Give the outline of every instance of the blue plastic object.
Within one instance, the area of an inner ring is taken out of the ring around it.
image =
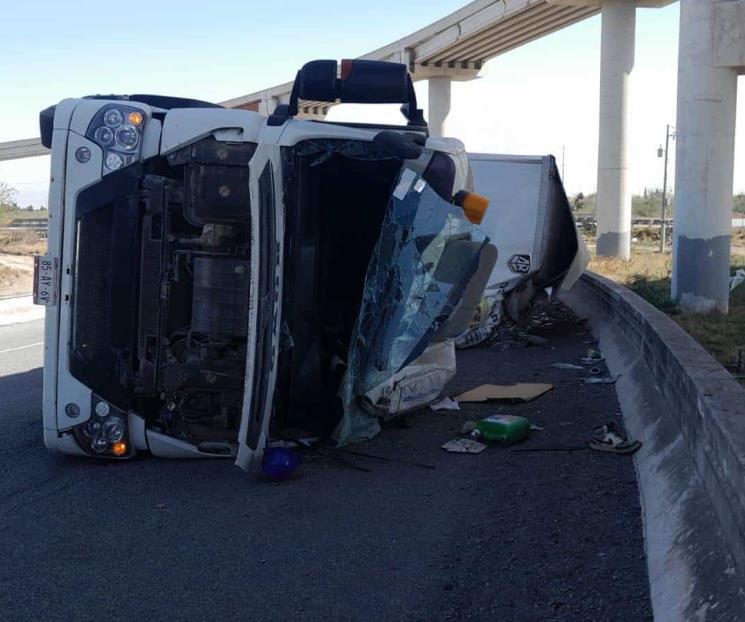
[[[301,462],[300,456],[291,450],[284,448],[268,448],[264,453],[262,463],[262,471],[265,476],[275,480],[282,480],[288,478],[299,466]]]

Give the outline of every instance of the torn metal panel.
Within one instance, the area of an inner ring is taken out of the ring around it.
[[[456,375],[456,359],[454,342],[448,341],[433,344],[426,349],[422,355],[388,379],[360,397],[360,405],[371,414],[380,414],[384,416],[394,413],[399,414],[415,410],[431,403],[439,397],[444,386]]]

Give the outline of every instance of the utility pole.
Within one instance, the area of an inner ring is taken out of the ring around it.
[[[660,236],[660,252],[665,254],[666,240],[666,223],[667,201],[668,160],[669,150],[669,141],[671,137],[671,127],[668,123],[666,127],[666,135],[664,153],[664,166],[663,183],[662,198],[661,213]],[[658,157],[662,157],[663,153],[662,146],[658,151]]]

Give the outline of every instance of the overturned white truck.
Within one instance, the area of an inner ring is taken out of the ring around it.
[[[454,338],[466,332],[486,286],[492,283],[498,251],[479,227],[489,203],[475,191],[467,155],[458,140],[430,138],[404,65],[359,61],[313,61],[299,71],[290,102],[268,117],[203,102],[149,95],[101,96],[65,100],[41,113],[42,142],[53,150],[48,254],[36,259],[36,302],[46,305],[43,422],[46,447],[71,454],[126,460],[141,450],[162,457],[233,457],[243,469],[259,461],[271,435],[286,436],[291,429],[345,443],[375,435],[380,419],[423,406],[437,398],[455,370]],[[400,128],[297,120],[298,100],[399,103],[408,123]]]

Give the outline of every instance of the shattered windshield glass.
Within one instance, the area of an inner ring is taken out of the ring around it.
[[[373,436],[379,429],[378,418],[362,408],[365,394],[387,381],[424,353],[439,327],[445,323],[458,304],[465,288],[477,269],[480,255],[489,239],[466,219],[461,208],[443,199],[413,170],[404,167],[395,188],[366,276],[363,298],[356,326],[351,340],[347,372],[340,390],[340,396],[344,404],[344,415],[335,434],[336,440],[342,443]]]

